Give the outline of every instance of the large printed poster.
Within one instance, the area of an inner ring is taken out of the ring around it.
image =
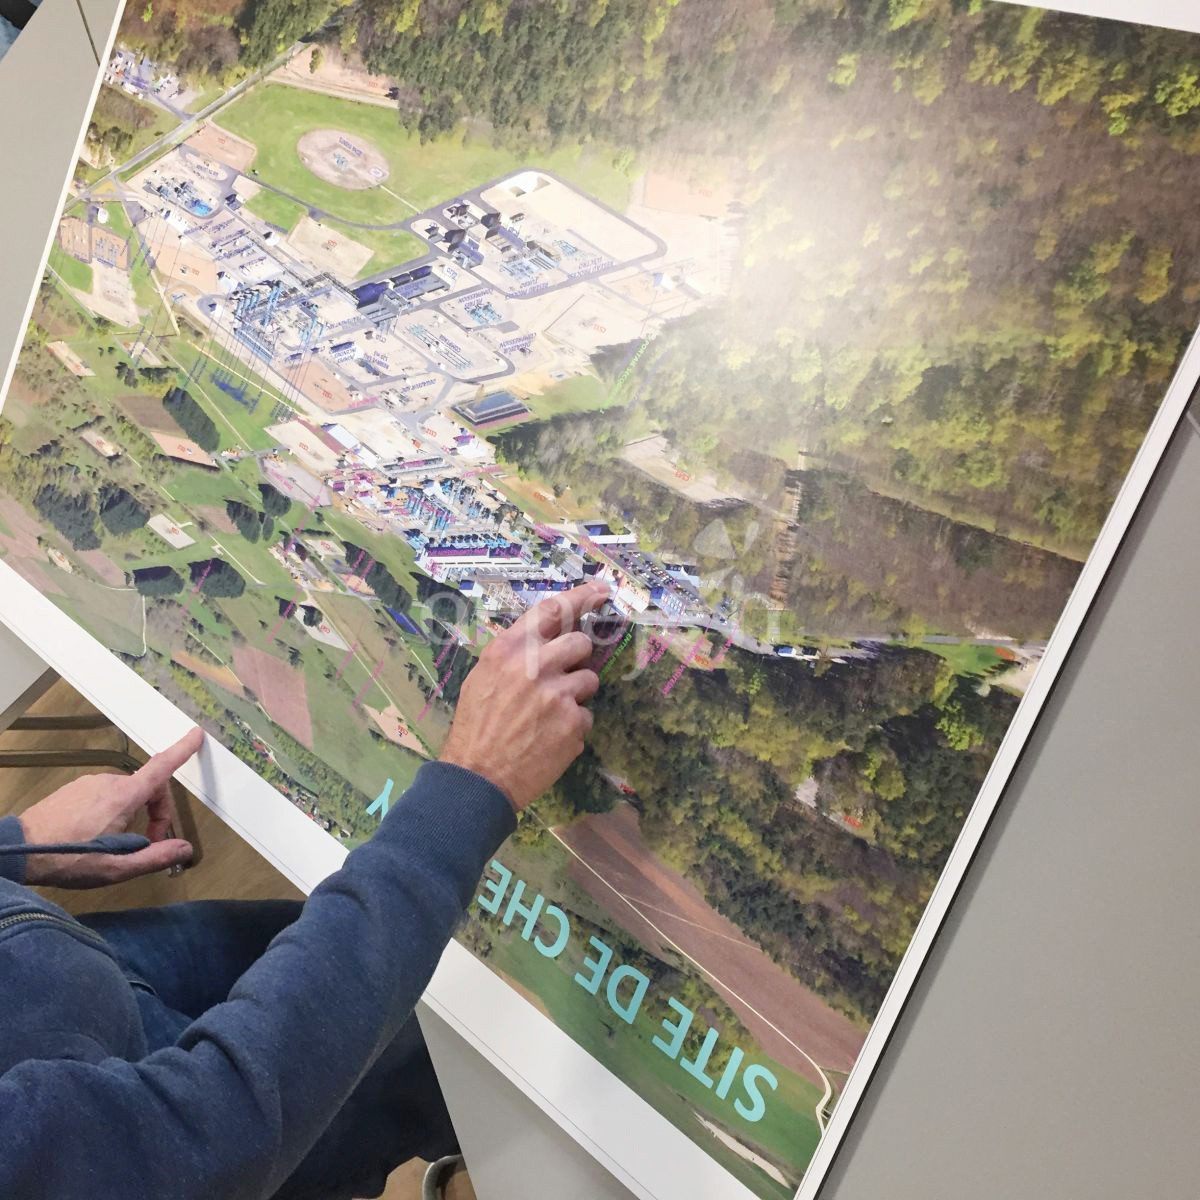
[[[590,576],[610,580],[616,599],[595,659],[602,680],[589,749],[496,857],[460,937],[465,946],[756,1195],[793,1196],[988,768],[1200,314],[1200,228],[1190,215],[1200,178],[1200,43],[1183,34],[974,0],[154,0],[124,13],[0,421],[0,557],[345,845],[364,840],[446,733],[461,683],[483,643],[533,602]]]

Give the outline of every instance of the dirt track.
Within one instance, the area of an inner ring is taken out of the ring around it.
[[[248,171],[258,151],[253,144],[210,122],[206,122],[187,139],[187,144],[199,153],[207,157],[229,165],[241,172]]]
[[[641,838],[636,810],[624,803],[609,813],[586,817],[557,833],[592,870],[575,861],[570,876],[623,928],[652,950],[662,950],[667,939],[711,973],[709,980],[770,1055],[818,1085],[819,1076],[789,1039],[825,1068],[848,1072],[861,1048],[865,1033],[777,965],[732,923],[714,911],[691,883],[656,860]]]
[[[321,180],[348,190],[366,190],[381,184],[389,175],[388,163],[382,152],[364,138],[334,129],[318,129],[303,133],[297,144],[297,153],[304,165]]]

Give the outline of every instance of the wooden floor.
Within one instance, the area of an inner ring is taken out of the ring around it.
[[[43,890],[50,899],[72,912],[99,911],[149,906],[195,899],[258,899],[300,897],[295,887],[197,800],[175,784],[176,801],[180,814],[179,835],[189,837],[201,852],[198,863],[175,878],[158,875],[107,888],[85,891]],[[0,816],[17,813],[88,770],[79,768],[5,768],[0,771]],[[11,750],[81,748],[122,749],[122,737],[112,728],[98,731],[60,732],[6,732],[0,735],[0,751]],[[77,715],[94,712],[90,705],[61,681],[31,708],[28,715]],[[424,1164],[413,1162],[391,1176],[385,1200],[419,1200]],[[454,1200],[472,1200],[474,1194],[459,1176],[450,1191]],[[134,747],[136,757],[145,757]]]

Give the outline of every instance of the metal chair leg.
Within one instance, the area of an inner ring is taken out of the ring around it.
[[[111,727],[111,722],[105,717],[99,714],[86,714],[70,716],[33,716],[19,717],[9,724],[8,729],[15,731],[50,730],[93,730]]]
[[[111,767],[128,774],[134,774],[142,764],[128,753],[123,751],[110,751],[95,749],[77,750],[50,750],[0,751],[0,768],[39,767]]]
[[[46,731],[73,731],[111,729],[120,734],[122,745],[120,750],[89,749],[0,751],[0,769],[11,767],[65,767],[72,766],[95,767],[113,767],[128,774],[134,773],[142,765],[130,753],[130,744],[127,736],[100,713],[62,716],[44,715],[20,717],[10,723],[8,729],[15,732]]]

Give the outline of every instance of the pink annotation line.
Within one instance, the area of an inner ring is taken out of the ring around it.
[[[374,685],[382,671],[385,664],[385,659],[380,659],[375,666],[369,677],[351,701],[351,709],[356,708],[361,702],[367,691]]]
[[[197,582],[192,590],[192,595],[198,594],[203,584],[215,565],[216,559],[214,558],[209,560],[204,570],[201,574]]]
[[[356,640],[348,650],[334,678],[335,682],[341,678],[344,672],[360,643]]]

